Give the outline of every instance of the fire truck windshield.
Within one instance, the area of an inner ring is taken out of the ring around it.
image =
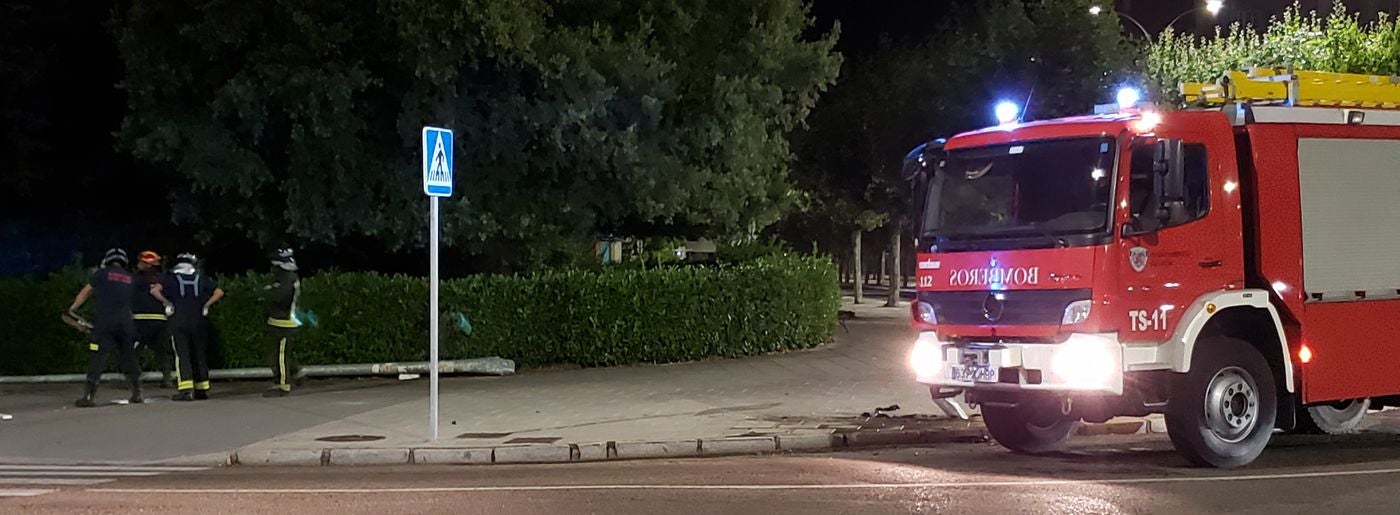
[[[1021,238],[1047,238],[1049,244],[1068,246],[1065,236],[1105,234],[1108,230],[1116,148],[1113,138],[1084,138],[1048,140],[952,150],[929,183],[923,235],[950,240]]]

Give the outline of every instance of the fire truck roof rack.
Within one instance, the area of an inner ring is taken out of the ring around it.
[[[1345,125],[1400,126],[1400,77],[1296,70],[1278,67],[1227,71],[1215,82],[1182,83],[1181,91],[1188,104],[1221,107],[1233,125],[1264,123],[1295,123]]]
[[[1290,68],[1273,67],[1226,71],[1217,82],[1190,82],[1181,84],[1181,92],[1188,103],[1211,105],[1239,104],[1305,107],[1329,107],[1387,109],[1400,109],[1400,77],[1390,76],[1294,70]]]

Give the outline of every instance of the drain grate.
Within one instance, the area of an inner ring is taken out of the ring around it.
[[[350,442],[366,442],[382,440],[386,437],[382,436],[374,435],[337,435],[318,438],[315,440],[326,442],[337,442],[341,443]]]
[[[517,438],[504,442],[507,444],[551,444],[560,440],[562,437],[520,437],[522,438]]]
[[[495,439],[504,438],[513,434],[509,432],[503,433],[498,433],[478,432],[476,433],[471,432],[467,433],[462,433],[455,438],[460,439]]]

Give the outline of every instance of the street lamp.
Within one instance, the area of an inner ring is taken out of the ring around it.
[[[1217,16],[1224,6],[1224,0],[1207,0],[1204,6],[1193,8],[1179,14],[1168,23],[1165,27],[1171,27],[1182,18],[1189,14],[1203,10],[1207,12],[1213,17]]]
[[[1204,10],[1213,16],[1217,16],[1224,6],[1224,0],[1207,0],[1204,5],[1184,11],[1171,20],[1165,27],[1171,27],[1182,18],[1189,14],[1199,11]],[[1127,20],[1141,30],[1148,42],[1152,42],[1152,37],[1150,33],[1143,24],[1128,14],[1114,10],[1115,14]],[[1104,8],[1098,5],[1092,5],[1089,10],[1089,14],[1097,16],[1104,12]]]
[[[1152,38],[1150,33],[1143,25],[1130,15],[1114,10],[1114,13],[1130,22],[1140,29],[1147,40],[1151,42]],[[1100,5],[1092,5],[1089,10],[1089,14],[1093,16],[1099,16],[1104,10]]]

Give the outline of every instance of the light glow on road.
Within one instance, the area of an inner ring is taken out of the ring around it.
[[[592,484],[512,486],[478,486],[399,488],[377,488],[229,489],[184,489],[96,488],[83,490],[92,493],[135,494],[248,495],[428,493],[483,492],[594,491],[669,490],[723,490],[746,491],[805,490],[838,490],[927,488],[992,488],[1085,485],[1108,485],[1255,481],[1391,475],[1400,474],[1400,468],[1241,475],[1216,475],[1126,478],[1112,476],[1095,479],[1064,479],[946,482],[810,484]]]

